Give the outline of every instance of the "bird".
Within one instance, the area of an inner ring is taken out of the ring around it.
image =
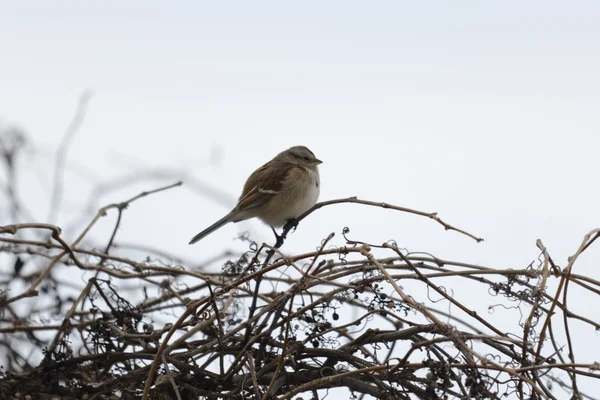
[[[320,180],[318,166],[323,162],[315,157],[314,153],[305,146],[294,146],[278,154],[272,159],[253,172],[246,181],[236,206],[230,212],[207,228],[196,235],[188,242],[192,245],[231,221],[235,223],[256,217],[270,226],[278,239],[280,239],[275,230],[276,227],[280,227],[294,220],[315,205],[318,199],[320,191]]]

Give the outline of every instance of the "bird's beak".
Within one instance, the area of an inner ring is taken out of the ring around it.
[[[317,159],[313,160],[312,164],[316,166],[321,164],[324,162],[320,161],[322,160]]]

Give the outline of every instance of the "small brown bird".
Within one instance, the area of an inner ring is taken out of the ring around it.
[[[193,244],[230,222],[237,222],[257,217],[273,228],[283,226],[289,221],[295,219],[316,204],[320,190],[320,180],[317,166],[322,163],[306,146],[295,146],[278,154],[270,161],[253,172],[247,180],[237,204],[228,214],[192,238],[189,244]]]

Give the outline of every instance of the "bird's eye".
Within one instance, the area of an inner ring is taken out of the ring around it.
[[[306,156],[302,158],[305,160],[308,161],[309,159],[310,158]]]

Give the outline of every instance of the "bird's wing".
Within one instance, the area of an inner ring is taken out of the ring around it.
[[[239,212],[263,205],[269,201],[275,196],[280,193],[286,180],[294,166],[293,164],[272,161],[269,163],[265,164],[259,168],[250,176],[246,182],[241,196],[236,207]]]

